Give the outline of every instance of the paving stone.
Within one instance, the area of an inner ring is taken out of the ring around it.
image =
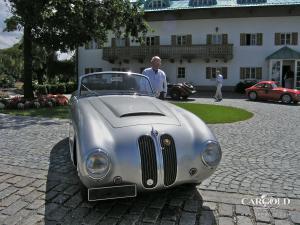
[[[275,220],[275,225],[290,225],[290,222],[287,220]]]
[[[114,218],[107,218],[103,219],[100,223],[97,224],[102,225],[116,225],[118,223],[118,219]]]
[[[18,192],[18,189],[12,186],[10,186],[5,189],[1,191],[0,192],[0,200],[1,200],[16,192],[17,190]]]
[[[0,191],[4,190],[5,189],[10,186],[12,185],[8,183],[0,183]]]
[[[171,201],[169,203],[170,206],[178,207],[182,207],[183,203],[184,203],[184,199],[178,198],[173,198],[175,199],[171,199]]]
[[[237,225],[254,225],[254,224],[249,217],[241,216],[237,216]]]
[[[128,205],[122,205],[118,204],[114,206],[110,211],[108,217],[111,217],[120,218],[125,214],[129,207]]]
[[[197,215],[196,213],[183,212],[180,219],[179,224],[180,225],[194,225],[196,223],[196,219]]]
[[[129,215],[131,216],[127,216],[123,218],[119,224],[120,225],[136,225],[139,219],[139,216],[137,215]]]
[[[219,217],[219,224],[222,225],[234,225],[233,219],[228,217]]]
[[[289,212],[291,220],[291,221],[296,224],[300,224],[300,212],[298,211],[291,211]]]
[[[168,208],[164,208],[162,212],[162,220],[165,220],[176,221],[179,209],[178,211],[178,208],[170,207],[166,207]]]
[[[213,211],[217,209],[217,204],[214,202],[204,202],[202,207],[206,209],[207,210],[209,210]]]
[[[159,198],[155,199],[155,200],[151,202],[150,206],[151,208],[155,208],[162,209],[164,206],[166,202],[166,199],[164,198]]]
[[[233,215],[233,206],[228,204],[219,204],[219,208],[218,209],[219,215],[224,216],[232,217]]]
[[[142,204],[135,204],[130,208],[129,213],[130,214],[138,214],[138,215],[142,214],[146,207],[146,205]]]
[[[150,223],[155,223],[157,220],[159,216],[160,212],[160,210],[158,209],[151,208],[147,208],[144,213],[143,220],[143,222]]]
[[[22,220],[22,225],[31,225],[41,223],[44,219],[45,218],[41,215],[33,215],[31,216],[23,221]]]
[[[7,225],[11,225],[20,224],[23,220],[25,218],[31,213],[33,212],[30,210],[22,209],[24,210],[22,210],[15,214],[10,216],[5,220],[4,224]]]
[[[64,191],[64,194],[70,195],[74,195],[75,193],[79,191],[79,186],[77,185],[73,185],[69,187]]]
[[[100,214],[102,213],[101,212],[93,211],[91,211],[83,220],[83,224],[94,225],[95,225],[104,217],[105,213]]]
[[[64,217],[68,213],[69,209],[65,207],[59,207],[53,210],[48,214],[47,211],[47,205],[46,208],[46,217],[48,220],[61,221]]]
[[[34,190],[36,189],[33,187],[28,186],[28,187],[21,188],[16,194],[21,195],[22,196],[27,195]]]
[[[32,178],[29,178],[23,177],[21,180],[14,184],[14,186],[19,188],[23,188],[31,183],[32,183],[36,180]]]
[[[198,210],[199,205],[199,201],[195,200],[189,200],[185,202],[184,206],[184,210],[186,211],[193,212],[197,212]]]
[[[21,198],[21,196],[13,194],[11,195],[8,197],[7,197],[0,201],[0,206],[3,207],[7,207]]]
[[[67,201],[70,197],[69,195],[62,194],[58,194],[56,197],[51,200],[51,202],[58,203],[58,204],[62,204]]]
[[[286,219],[288,216],[288,211],[279,209],[270,209],[271,213],[273,218],[278,219]]]
[[[82,201],[81,193],[77,193],[77,194],[73,196],[68,200],[64,203],[65,206],[73,208],[76,208]]]
[[[214,215],[213,212],[214,211],[202,211],[201,214],[199,222],[200,225],[214,225],[216,224],[216,220]]]
[[[1,176],[0,177],[0,181],[1,183],[8,180],[9,179],[15,176],[11,174],[5,174]]]
[[[30,186],[37,188],[38,188],[42,185],[46,183],[46,181],[45,180],[37,179],[37,180],[30,184]]]
[[[23,179],[24,178],[20,176],[16,176],[11,178],[5,181],[8,183],[11,184],[15,184]]]
[[[27,206],[29,207],[26,208],[33,210],[39,209],[41,207],[45,204],[45,201],[43,200],[35,200],[34,202]]]
[[[266,209],[262,208],[254,207],[253,210],[254,208],[254,212],[256,219],[256,221],[260,222],[264,222],[269,223],[271,222],[270,214],[269,213]]]
[[[43,194],[43,193],[35,190],[33,191],[27,195],[23,197],[23,200],[27,202],[32,202]]]
[[[5,209],[1,211],[1,213],[9,215],[11,215],[15,214],[20,210],[26,206],[27,206],[28,203],[21,200],[19,200],[15,202]]]
[[[247,216],[251,216],[250,206],[249,208],[249,206],[241,205],[236,205],[236,214],[238,215]]]

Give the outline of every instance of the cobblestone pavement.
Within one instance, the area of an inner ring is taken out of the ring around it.
[[[68,128],[67,121],[0,115],[0,224],[90,224],[119,225],[149,224],[175,225],[210,225],[214,224],[221,225],[285,225],[300,224],[300,112],[300,106],[286,105],[275,103],[251,102],[240,99],[227,99],[220,103],[215,103],[210,99],[200,98],[193,102],[228,105],[244,108],[255,113],[254,117],[247,121],[230,124],[210,125],[220,142],[223,150],[223,157],[222,162],[215,174],[196,188],[188,186],[184,186],[165,191],[141,194],[138,198],[87,203],[82,200],[79,190],[76,172],[69,159],[67,132]],[[274,205],[270,208],[264,208],[257,205],[253,206],[250,200],[261,196],[262,193],[269,193],[281,203],[288,198],[288,204]],[[242,205],[243,199],[246,204]]]

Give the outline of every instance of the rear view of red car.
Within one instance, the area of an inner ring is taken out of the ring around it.
[[[300,101],[300,90],[293,89],[289,89],[278,86],[277,82],[273,81],[262,81],[245,90],[247,95],[249,99],[250,100],[254,101],[255,100],[263,100],[276,101],[280,101],[286,104],[288,104],[292,102],[296,104]]]

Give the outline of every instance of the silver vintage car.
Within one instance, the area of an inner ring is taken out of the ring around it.
[[[183,184],[198,184],[212,174],[220,162],[222,155],[220,145],[213,134],[203,121],[193,114],[173,104],[155,98],[148,78],[140,74],[121,72],[101,72],[83,75],[79,81],[78,89],[72,96],[70,100],[71,113],[69,139],[70,153],[72,161],[77,168],[82,187],[83,193],[89,201],[131,197],[135,197],[138,192],[160,190]]]

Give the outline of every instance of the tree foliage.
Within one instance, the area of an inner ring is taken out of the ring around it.
[[[60,50],[62,51],[73,50],[87,42],[96,39],[99,44],[106,42],[108,30],[120,35],[138,37],[142,34],[145,34],[148,28],[143,19],[143,13],[138,4],[133,4],[128,0],[40,0],[36,1],[28,0],[7,0],[10,4],[13,16],[6,20],[6,31],[11,31],[23,28],[24,32],[24,95],[29,98],[33,97],[32,90],[32,43],[34,42],[40,46],[52,51]]]

